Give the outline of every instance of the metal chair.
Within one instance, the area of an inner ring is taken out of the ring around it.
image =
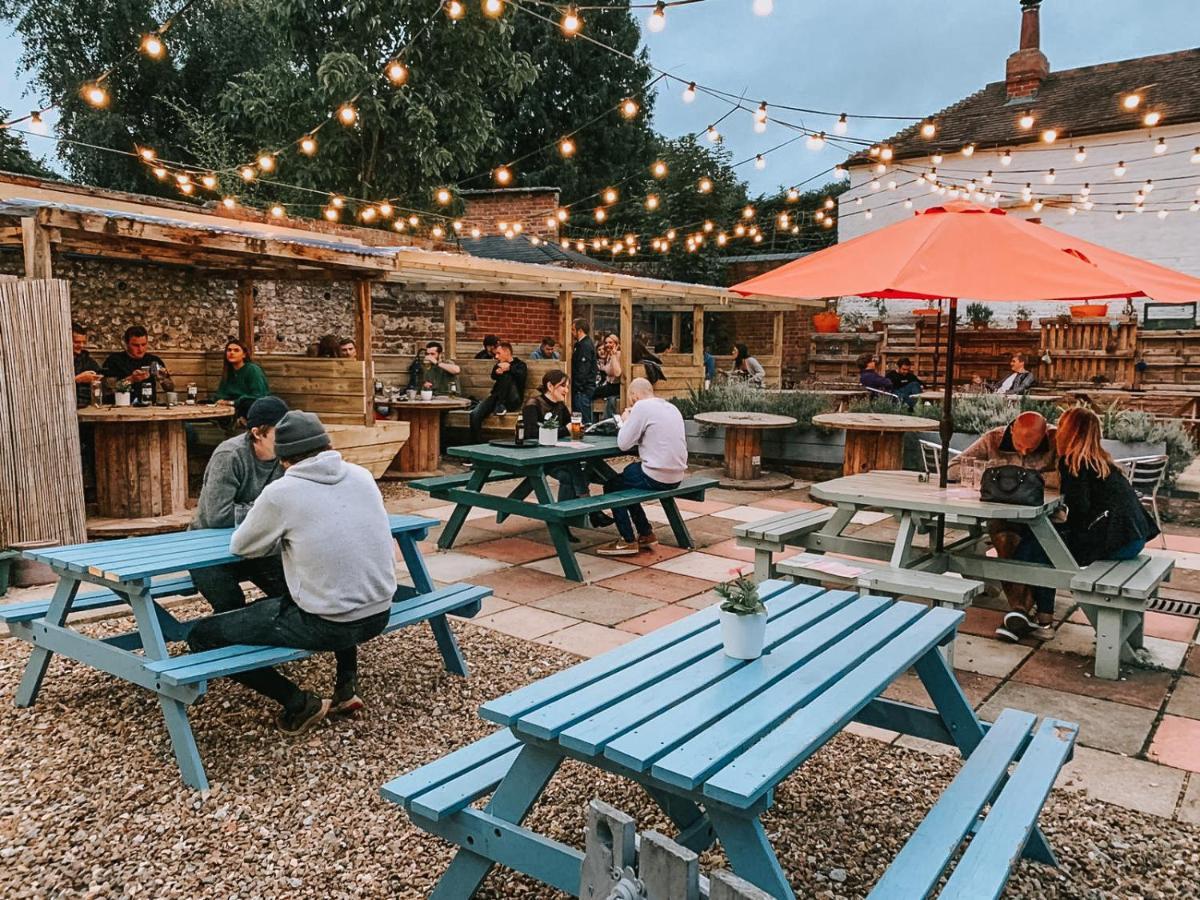
[[[1141,503],[1150,510],[1160,531],[1160,539],[1164,548],[1166,544],[1157,502],[1157,495],[1165,479],[1169,461],[1167,455],[1151,455],[1153,456],[1132,457],[1115,460],[1132,485]]]
[[[924,472],[928,475],[936,475],[940,474],[941,444],[923,439],[919,441]],[[951,460],[963,452],[948,447],[949,456]]]

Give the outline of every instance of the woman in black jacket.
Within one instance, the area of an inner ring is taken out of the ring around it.
[[[1102,430],[1099,418],[1089,409],[1078,407],[1066,411],[1057,423],[1056,442],[1061,493],[1067,510],[1067,521],[1057,527],[1078,564],[1085,566],[1098,560],[1128,560],[1137,558],[1148,541],[1158,536],[1159,530],[1142,505],[1132,485],[1101,445]],[[1051,636],[1055,591],[1050,588],[1033,588],[1038,621],[1036,628],[1023,612],[1011,612],[1005,616],[1005,628],[1019,637],[1024,630],[1041,640]],[[1031,562],[1049,562],[1033,535],[1027,535],[1018,547],[1015,558]]]
[[[571,395],[569,378],[563,370],[554,369],[544,373],[538,394],[534,395],[522,409],[525,439],[526,443],[537,443],[539,429],[549,414],[557,421],[559,438],[568,437],[571,414],[565,402]],[[560,502],[588,495],[589,486],[581,463],[565,463],[548,470],[548,474],[559,482],[558,498]],[[604,523],[593,514],[593,524]],[[568,535],[573,543],[578,541],[568,530]]]

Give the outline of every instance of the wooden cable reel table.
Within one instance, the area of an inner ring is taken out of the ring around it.
[[[719,479],[720,487],[732,489],[773,490],[790,487],[794,482],[788,475],[762,471],[762,434],[764,430],[789,428],[797,425],[794,417],[754,412],[713,412],[695,414],[694,420],[703,424],[725,428],[724,447],[725,468]]]
[[[903,470],[903,433],[936,431],[940,424],[935,420],[903,414],[849,413],[833,413],[814,416],[812,421],[815,426],[846,430],[845,449],[843,460],[843,473],[848,476],[877,470]]]
[[[430,400],[407,400],[385,401],[381,398],[376,399],[377,403],[388,402],[396,420],[410,422],[410,432],[408,440],[404,443],[392,464],[385,473],[387,477],[407,479],[435,476],[440,473],[441,441],[441,419],[444,411],[466,409],[471,403],[466,399],[443,396],[436,396]]]
[[[187,441],[184,422],[228,418],[235,414],[232,406],[177,405],[169,407],[85,407],[77,410],[79,422],[95,425],[96,492],[99,516],[120,519],[136,519],[167,516],[185,512],[188,492]]]

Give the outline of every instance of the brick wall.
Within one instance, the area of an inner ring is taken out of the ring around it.
[[[524,189],[514,188],[479,191],[464,191],[460,193],[464,206],[463,221],[467,231],[476,225],[486,234],[500,234],[505,230],[499,227],[499,223],[511,224],[521,222],[522,233],[550,239],[557,238],[557,222],[552,226],[547,222],[559,205],[559,189],[552,187],[537,187]]]
[[[501,296],[476,296],[461,303],[459,315],[463,325],[463,339],[469,347],[488,334],[495,334],[503,340],[526,343],[539,341],[545,335],[558,335],[559,319],[557,304],[552,300],[547,299]],[[465,355],[465,348],[460,351],[460,355]]]

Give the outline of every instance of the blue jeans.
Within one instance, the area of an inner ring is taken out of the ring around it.
[[[1041,545],[1031,533],[1026,533],[1017,548],[1013,558],[1020,561],[1048,565],[1050,561]],[[1043,587],[1032,587],[1031,590],[1037,613],[1050,614],[1054,612],[1055,589]],[[1108,558],[1114,560],[1128,560],[1135,559],[1145,546],[1145,541],[1135,540],[1109,555]]]
[[[575,391],[572,394],[572,411],[582,414],[582,421],[585,426],[594,423],[592,408],[593,396],[593,390]]]
[[[912,382],[894,390],[894,394],[899,400],[911,409],[915,406],[917,397],[923,390],[923,385],[919,382]]]
[[[589,484],[581,464],[566,464],[549,469],[547,473],[559,482],[558,497],[559,502],[585,497],[589,495]]]
[[[612,493],[625,489],[664,490],[676,487],[678,483],[663,483],[651,478],[644,473],[640,462],[629,463],[618,477],[606,482],[605,493]],[[633,543],[637,535],[647,536],[653,533],[653,529],[639,503],[630,506],[614,509],[612,513],[616,526],[624,541]]]

